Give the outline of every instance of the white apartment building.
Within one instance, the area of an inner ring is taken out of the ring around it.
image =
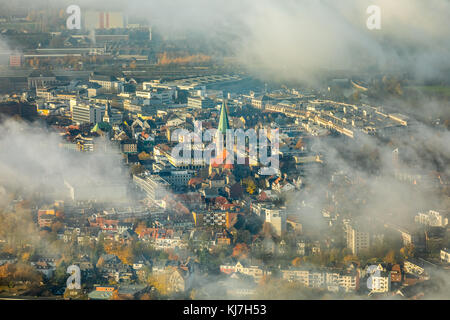
[[[265,215],[265,222],[268,222],[273,228],[278,236],[281,236],[286,230],[286,224],[287,216],[285,208],[266,208],[264,209]]]
[[[162,104],[170,104],[174,102],[174,98],[176,97],[176,91],[175,89],[171,89],[153,88],[149,87],[151,88],[144,89],[143,91],[136,91],[136,97],[145,98],[143,99],[149,100],[148,103],[146,103],[151,105],[150,100],[159,100]]]
[[[159,175],[165,179],[168,183],[174,186],[187,186],[190,179],[193,177],[194,171],[188,170],[182,170],[178,171],[172,170],[174,171],[163,171],[159,172]]]
[[[371,292],[374,293],[380,293],[389,292],[391,287],[391,281],[390,272],[388,272],[383,275],[377,276],[372,276],[371,279]]]
[[[269,271],[265,271],[261,268],[259,266],[255,266],[247,265],[239,261],[234,265],[221,265],[220,267],[220,271],[224,273],[229,274],[238,272],[242,274],[251,276],[257,281],[259,280],[266,274],[270,275],[272,273]]]
[[[329,291],[335,292],[340,291],[349,292],[357,290],[359,285],[359,277],[358,273],[354,273],[350,274],[326,270],[322,271],[318,270],[311,270],[303,268],[289,268],[291,269],[281,270],[283,279],[292,282],[298,282],[307,287],[314,288],[325,288]]]
[[[98,75],[92,75],[89,80],[89,82],[96,83],[98,84],[107,91],[110,92],[122,92],[123,90],[123,83],[112,76]]]
[[[440,251],[440,255],[441,261],[448,263],[450,263],[450,251],[447,249],[445,248]]]
[[[423,213],[419,212],[415,217],[415,222],[418,223],[434,227],[444,227],[448,225],[448,218],[444,218],[439,212],[433,210],[429,210],[427,213]]]
[[[105,106],[92,106],[88,104],[82,103],[71,103],[70,108],[71,113],[73,122],[78,124],[87,123],[91,123],[95,124],[102,121],[105,113]]]
[[[133,181],[140,189],[146,193],[148,198],[153,201],[157,201],[163,199],[168,193],[169,187],[170,189],[170,184],[164,179],[157,175],[133,175]]]

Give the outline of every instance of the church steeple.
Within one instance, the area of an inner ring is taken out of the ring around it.
[[[226,101],[225,99],[222,105],[220,115],[218,127],[218,132],[219,132],[224,135],[226,135],[227,128],[228,129],[230,129],[228,117]]]
[[[104,121],[102,122],[108,122],[108,123],[110,122],[111,112],[110,103],[108,102],[106,107],[105,109],[105,113],[102,120]]]

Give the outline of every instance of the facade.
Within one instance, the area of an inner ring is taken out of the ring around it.
[[[89,81],[93,83],[97,83],[98,84],[107,91],[112,92],[121,92],[123,89],[123,84],[114,77],[113,76],[97,75],[96,76],[95,74],[90,77]]]
[[[290,282],[298,282],[309,288],[325,288],[329,291],[337,292],[335,291],[353,292],[359,289],[359,272],[341,272],[329,270],[313,270],[305,268],[291,268],[289,269],[281,270],[282,278]]]
[[[168,287],[168,291],[172,293],[181,293],[185,291],[189,288],[189,281],[188,277],[187,272],[178,268],[177,267],[168,277],[167,283]]]
[[[10,59],[9,63],[10,67],[21,67],[22,63],[22,59],[23,59],[21,55],[10,55]]]
[[[35,88],[44,87],[49,85],[53,85],[57,83],[56,77],[53,73],[49,71],[45,71],[35,70],[28,77],[28,86],[30,89]]]
[[[404,262],[404,268],[405,272],[418,275],[424,275],[425,273],[425,269],[423,265],[424,264],[419,262],[412,259],[411,259]]]
[[[170,185],[166,180],[157,175],[142,175],[144,176],[133,175],[133,180],[139,188],[145,192],[150,200],[155,201],[161,200],[167,195]]]
[[[125,27],[125,20],[122,12],[107,12],[93,11],[89,11],[84,14],[84,23],[85,29],[89,30],[102,29],[110,29],[119,28],[121,29]]]
[[[193,156],[186,158],[188,159],[182,159],[185,157],[172,157],[172,148],[166,145],[162,146],[158,145],[154,147],[155,158],[164,158],[168,160],[170,164],[174,166],[175,168],[183,170],[183,169],[196,170],[200,169],[206,166],[206,162],[203,157],[197,158]]]
[[[215,105],[215,101],[209,98],[201,97],[194,96],[196,97],[188,97],[188,107],[191,108],[204,109],[209,108],[213,108]]]
[[[251,276],[253,277],[255,281],[259,281],[265,274],[270,275],[271,273],[270,271],[266,271],[261,268],[262,267],[256,266],[248,265],[245,263],[239,261],[235,264],[225,264],[220,266],[220,270],[222,273],[229,274],[238,273],[246,275]]]
[[[194,172],[189,170],[180,170],[164,171],[164,170],[159,172],[159,175],[165,179],[169,184],[176,187],[187,186],[189,181],[192,177]]]
[[[137,144],[135,140],[124,140],[126,141],[121,141],[121,151],[126,154],[132,154],[137,153]]]
[[[447,249],[445,248],[440,251],[440,255],[441,261],[448,263],[450,263],[450,251]]]
[[[278,236],[281,236],[285,231],[286,233],[287,217],[286,210],[283,208],[275,208],[271,209],[267,208],[263,211],[265,211],[265,222],[268,222],[273,228]]]
[[[46,87],[36,87],[36,95],[38,98],[42,98],[46,100],[47,101],[52,99],[53,97],[53,93],[51,89]]]
[[[353,255],[355,255],[359,254],[362,250],[366,250],[369,249],[370,245],[370,234],[367,232],[361,231],[356,228],[351,226],[352,225],[348,225],[347,228],[347,246],[351,251]]]
[[[92,106],[88,104],[74,102],[76,103],[71,103],[71,107],[72,121],[78,124],[89,123],[96,124],[103,121],[105,113],[105,106]]]
[[[214,226],[219,226],[229,228],[234,217],[236,217],[237,213],[230,212],[226,211],[207,211],[197,212],[193,211],[192,213],[194,220],[195,226],[203,226],[207,225]]]
[[[431,210],[430,210],[426,213],[417,213],[419,214],[415,216],[415,222],[418,223],[434,227],[444,227],[449,224],[448,223],[448,219],[443,217],[439,212]]]
[[[153,100],[158,100],[163,104],[170,104],[174,102],[174,98],[176,95],[176,91],[177,90],[173,89],[154,88],[147,86],[146,87],[144,82],[144,88],[148,88],[143,91],[136,91],[136,97],[145,98],[143,99],[149,100],[149,105],[150,103],[151,105],[150,100],[155,99]]]
[[[270,99],[268,96],[264,95],[256,97],[253,97],[251,100],[251,105],[255,108],[264,110],[266,104]]]
[[[391,288],[391,279],[390,272],[383,272],[378,276],[372,276],[371,279],[371,292],[374,293],[382,293],[389,292]]]

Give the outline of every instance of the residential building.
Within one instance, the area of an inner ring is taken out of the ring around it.
[[[170,184],[164,179],[158,175],[147,175],[133,175],[133,180],[140,189],[145,192],[150,200],[155,201],[162,200],[167,194],[170,188]]]
[[[267,208],[263,211],[265,212],[265,222],[269,223],[273,228],[275,232],[278,236],[281,236],[285,231],[286,233],[287,218],[286,209],[284,208]]]
[[[361,251],[369,249],[370,245],[370,236],[369,232],[365,231],[362,230],[360,226],[356,227],[356,226],[347,225],[347,246],[351,251],[353,255],[358,255]]]
[[[234,212],[224,211],[191,211],[194,219],[195,226],[203,226],[207,225],[216,226],[221,226],[229,229],[233,220],[238,214]]]
[[[225,264],[220,266],[220,271],[223,273],[228,274],[230,275],[234,273],[238,273],[246,275],[251,276],[253,277],[255,281],[259,281],[264,275],[269,275],[272,273],[269,271],[267,271],[260,267],[261,266],[251,265],[243,261],[237,261],[236,264]]]
[[[448,225],[448,218],[444,218],[439,212],[432,210],[430,210],[426,213],[419,212],[415,217],[415,222],[418,223],[434,227],[444,227]]]
[[[450,253],[449,249],[445,248],[440,251],[440,255],[441,261],[448,263],[450,263]]]

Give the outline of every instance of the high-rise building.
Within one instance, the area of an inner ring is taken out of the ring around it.
[[[363,250],[367,250],[370,246],[370,234],[359,227],[348,225],[347,228],[347,247],[351,250],[353,255],[357,255],[358,254]]]
[[[444,227],[448,225],[448,218],[443,217],[439,212],[432,210],[430,210],[426,213],[419,212],[415,217],[415,222],[418,223],[431,226],[434,227]]]
[[[280,236],[286,231],[286,227],[287,223],[286,222],[287,218],[285,208],[273,208],[271,209],[267,208],[263,211],[265,211],[265,222],[269,223],[273,228],[277,235]]]

